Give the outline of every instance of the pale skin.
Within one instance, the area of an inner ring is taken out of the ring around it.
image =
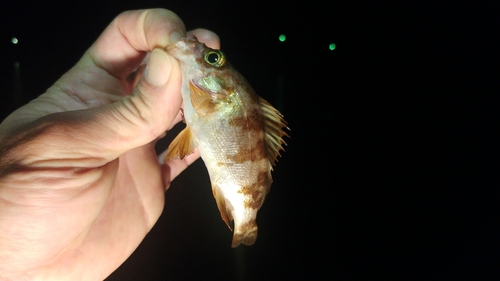
[[[103,280],[127,259],[158,220],[164,206],[165,191],[173,179],[199,157],[197,152],[183,159],[159,163],[155,148],[155,142],[179,121],[182,98],[180,93],[181,75],[178,62],[161,49],[186,35],[183,22],[171,11],[160,9],[125,12],[118,16],[106,29],[75,66],[66,73],[44,94],[7,117],[0,125],[0,280]],[[208,30],[197,29],[191,32],[211,48],[219,49],[219,38]],[[147,68],[144,63],[148,53],[150,53]]]

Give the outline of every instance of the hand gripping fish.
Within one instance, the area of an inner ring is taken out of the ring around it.
[[[193,36],[188,36],[174,45],[167,47],[167,52],[180,61],[182,76],[183,115],[187,127],[170,143],[165,159],[182,158],[191,153],[197,147],[208,171],[215,199],[223,220],[231,230],[230,222],[234,220],[234,234],[232,244],[233,248],[241,244],[253,245],[257,237],[257,227],[256,220],[257,212],[262,205],[272,183],[271,171],[285,143],[281,137],[289,135],[282,128],[289,129],[281,113],[266,101],[257,95],[243,76],[228,63],[224,54],[219,50],[212,49],[201,43]]]

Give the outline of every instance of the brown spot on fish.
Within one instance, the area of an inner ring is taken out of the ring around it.
[[[240,127],[246,131],[263,131],[263,128],[260,113],[259,111],[255,109],[247,113],[246,116],[241,116],[235,117],[230,120],[228,122],[230,126],[235,127]]]
[[[264,201],[265,197],[269,190],[269,188],[272,182],[272,179],[269,172],[260,172],[255,183],[242,187],[243,188],[237,192],[246,195],[250,195],[251,198],[244,201],[245,208],[259,209],[262,205]]]
[[[260,160],[266,157],[265,148],[264,142],[263,139],[258,139],[253,147],[249,147],[244,144],[241,145],[238,152],[235,154],[226,156],[226,159],[230,161],[238,163],[242,163],[248,161],[255,162]]]

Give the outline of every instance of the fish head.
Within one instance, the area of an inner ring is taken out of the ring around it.
[[[174,45],[167,46],[166,51],[183,63],[187,65],[203,65],[206,67],[212,66],[216,67],[220,67],[224,65],[225,61],[225,57],[221,51],[213,49],[208,47],[203,43],[198,41],[195,35],[190,35],[183,38]]]
[[[194,34],[181,39],[177,44],[166,47],[167,52],[174,57],[180,62],[183,79],[187,79],[194,87],[211,95],[213,100],[224,99],[231,93],[234,88],[233,78],[231,79],[234,70],[226,60],[225,54],[219,50],[210,48],[203,43],[198,41]]]

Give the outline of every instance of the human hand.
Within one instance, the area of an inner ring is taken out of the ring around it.
[[[180,92],[181,78],[178,62],[161,49],[185,36],[184,24],[173,12],[161,9],[126,12],[118,16],[107,28],[76,65],[58,80],[47,92],[7,117],[0,126],[0,279],[15,280],[102,280],[114,271],[133,252],[156,222],[163,210],[165,190],[176,176],[200,156],[196,153],[181,160],[174,160],[160,164],[154,148],[157,139],[181,119],[179,113],[182,100]],[[218,36],[208,31],[199,29],[191,32],[213,49],[219,47]],[[148,67],[142,65],[150,52]]]

